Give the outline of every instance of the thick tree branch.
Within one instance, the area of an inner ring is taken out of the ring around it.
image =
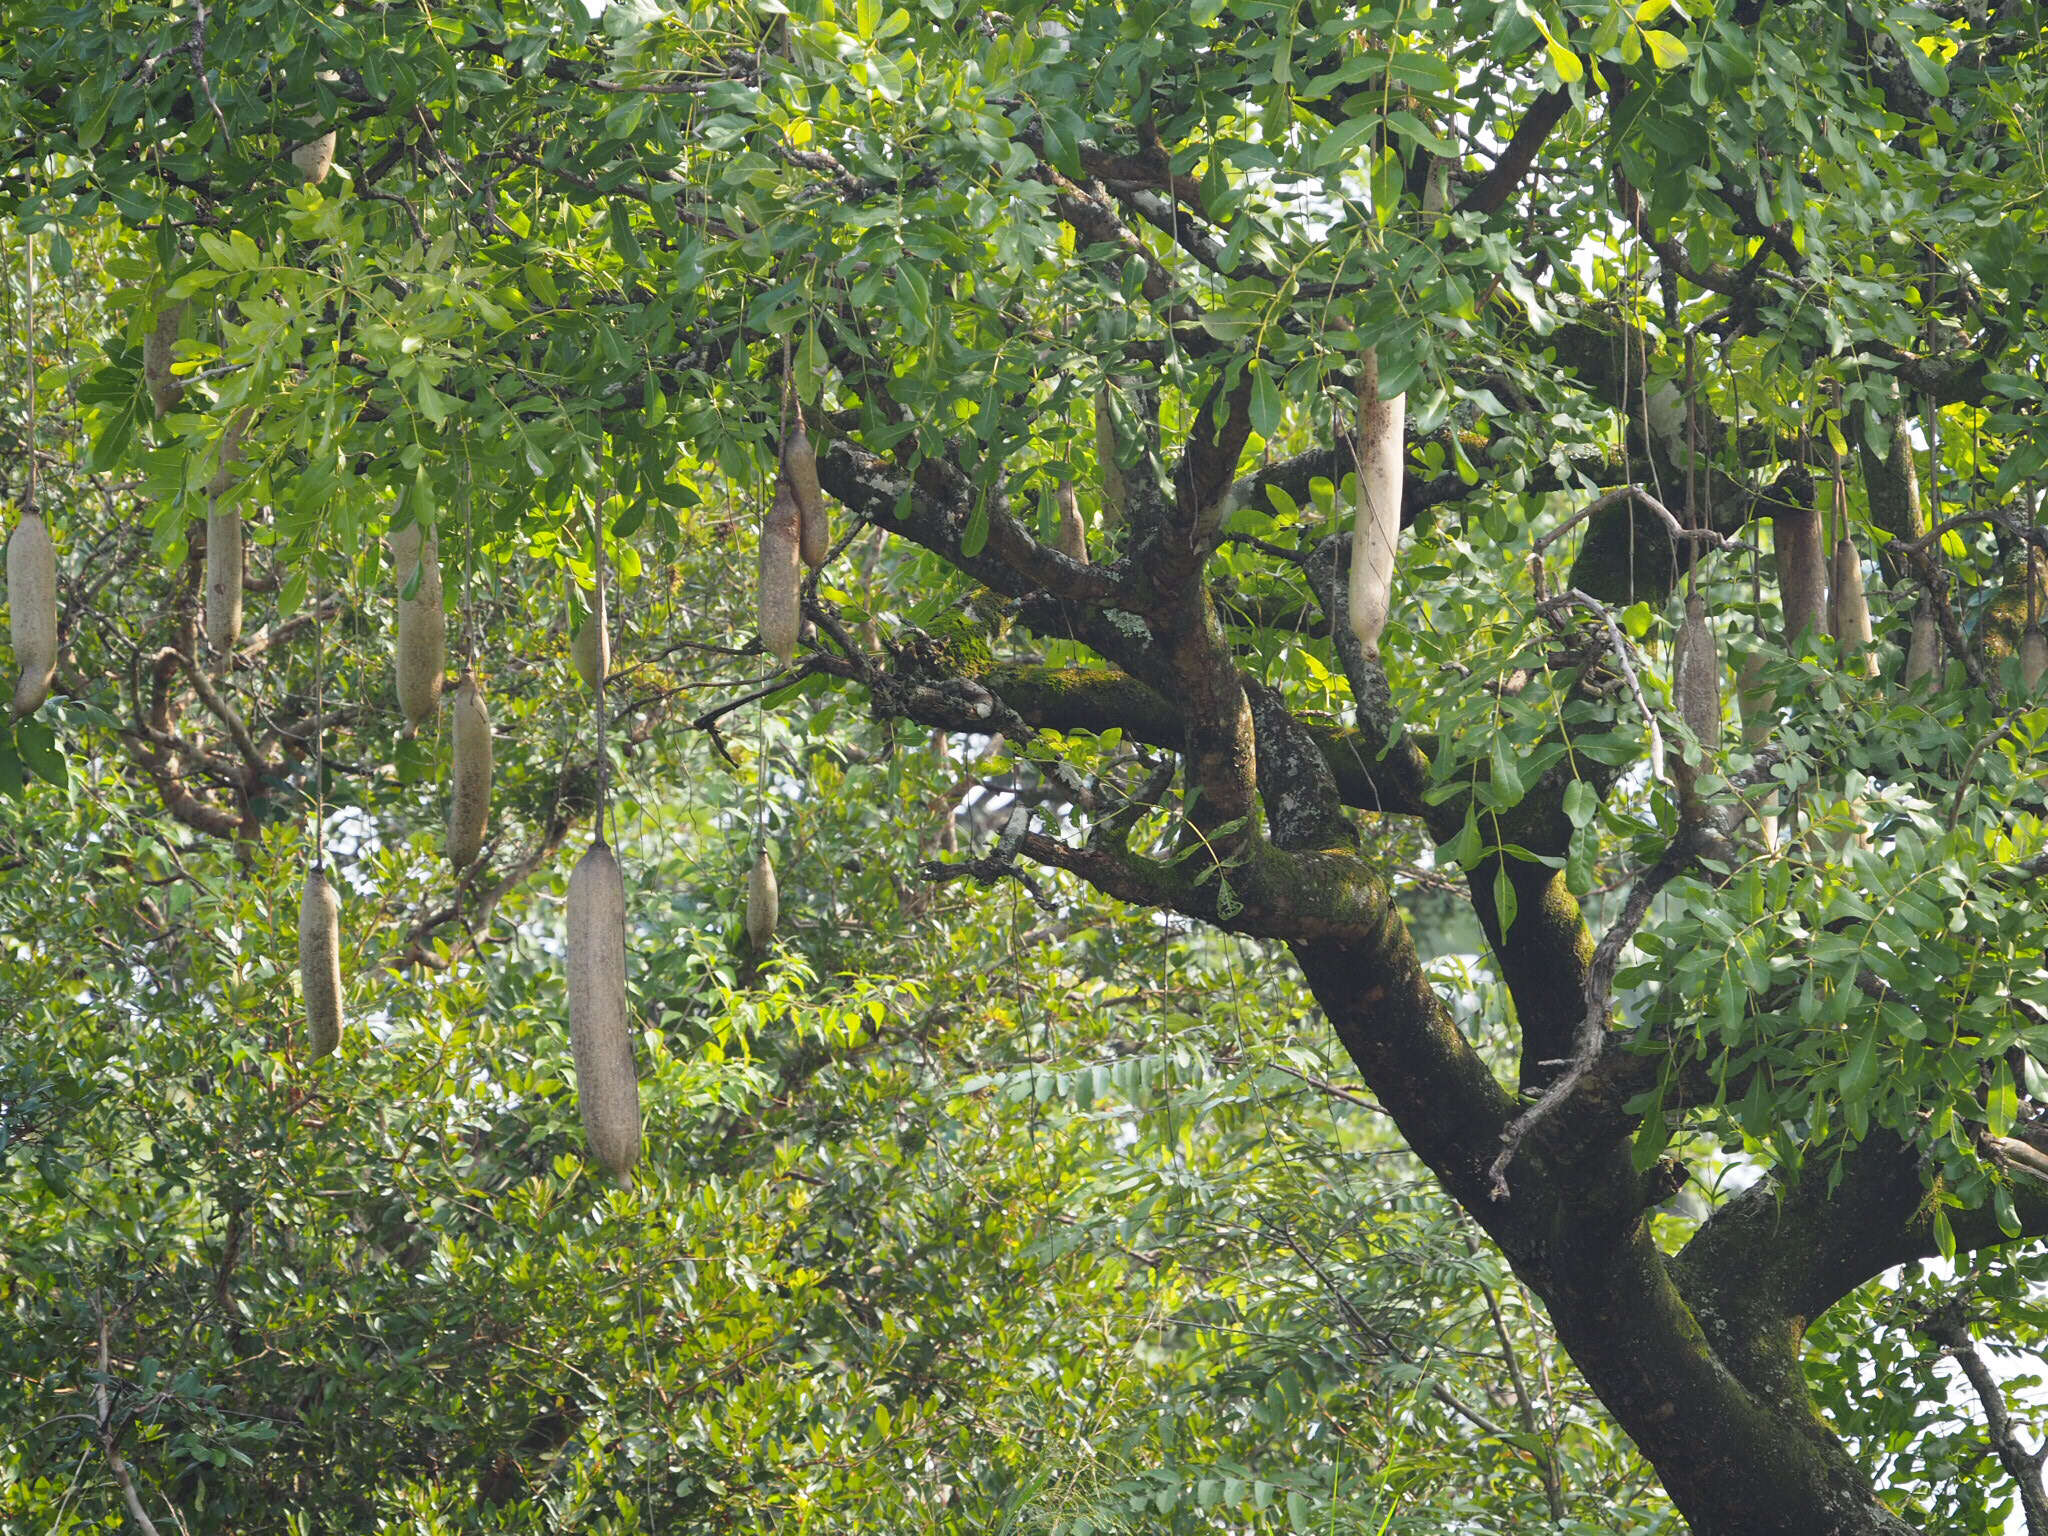
[[[1457,205],[1458,211],[1490,215],[1503,207],[1529,172],[1546,140],[1573,106],[1570,90],[1561,86],[1542,95],[1529,107],[1493,168]]]
[[[1876,1131],[1835,1158],[1816,1148],[1797,1177],[1760,1181],[1719,1207],[1688,1244],[1678,1261],[1689,1288],[1725,1313],[1786,1322],[1799,1329],[1860,1286],[1896,1265],[1941,1253],[1918,1151],[1891,1133]],[[2013,1242],[1988,1205],[1974,1210],[1950,1210],[1949,1221],[1959,1253]],[[2048,1235],[2048,1187],[2017,1178],[2009,1186],[2022,1237]]]

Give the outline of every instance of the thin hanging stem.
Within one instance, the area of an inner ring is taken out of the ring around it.
[[[1832,494],[1828,527],[1831,559],[1833,545],[1847,534],[1846,501],[1845,454],[1835,450],[1832,454],[1833,463]],[[1839,380],[1834,380],[1831,387],[1833,410],[1846,434],[1843,390]]]
[[[2034,535],[2043,499],[2048,493],[2038,487],[2029,509],[2028,534],[2026,541],[2027,561],[2027,622],[2030,627],[2039,624],[2039,612],[2038,554]]]
[[[780,462],[780,455],[788,440],[792,408],[801,427],[803,421],[800,401],[795,399],[794,381],[791,373],[789,340],[786,335],[782,340],[781,357],[781,393],[778,444],[778,467]]]
[[[607,744],[606,691],[609,668],[600,668],[594,693],[595,735],[598,758],[598,787],[595,820],[597,841],[605,842],[605,824],[609,786],[609,757]],[[604,593],[606,569],[602,508],[594,502],[591,514],[594,549],[594,571],[596,582],[596,610],[605,612]]]
[[[37,379],[36,272],[33,234],[24,229],[26,288],[26,323],[25,350],[27,381],[26,397],[27,415],[27,474],[24,512],[33,513],[38,507],[38,469],[36,448],[38,419]]]
[[[1695,336],[1689,331],[1686,337],[1685,357],[1686,379],[1686,436],[1687,458],[1685,480],[1687,525],[1695,530],[1705,528],[1706,520],[1698,500],[1698,425],[1695,395],[1697,379],[1695,361]],[[1697,595],[1698,579],[1697,573],[1702,552],[1695,548],[1688,551],[1689,557],[1686,570],[1688,599]]]
[[[1929,511],[1928,526],[1936,526],[1940,523],[1942,448],[1939,406],[1930,394],[1925,400],[1925,415],[1928,440],[1928,460],[1927,495]]]
[[[766,727],[765,693],[756,701],[757,719],[757,763],[756,767],[754,852],[758,855],[766,848],[767,781],[769,748]],[[773,657],[763,655],[763,682],[774,672]]]
[[[320,619],[321,604],[319,567],[325,517],[316,520],[314,547],[311,553],[309,577],[315,644],[315,707],[313,764],[316,814],[314,837],[315,870],[324,870],[324,625]]]
[[[465,544],[462,586],[463,638],[464,667],[466,672],[474,673],[475,657],[474,571],[475,548],[471,470],[466,436],[463,445],[462,471],[460,484],[465,526]]]
[[[1927,483],[1928,516],[1926,527],[1938,527],[1941,521],[1941,439],[1939,406],[1931,394],[1924,400],[1929,444],[1929,469]],[[1938,563],[1940,559],[1939,540],[1935,540],[1935,549],[1930,551],[1930,560]],[[1932,595],[1921,597],[1920,604],[1931,612]],[[2029,581],[2030,623],[2033,584]]]

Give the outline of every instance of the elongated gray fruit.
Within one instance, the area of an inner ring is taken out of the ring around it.
[[[218,498],[209,496],[206,541],[205,631],[209,646],[217,656],[227,656],[239,641],[243,623],[244,595],[244,538],[241,514],[234,506],[222,506]]]
[[[588,1142],[597,1160],[617,1177],[625,1178],[639,1159],[641,1122],[636,1073],[629,1034],[625,977],[625,909],[622,873],[612,852],[601,836],[578,862],[569,883],[567,921],[568,981],[571,1040],[577,1077],[578,1100]]]
[[[343,1027],[339,924],[340,910],[338,894],[322,868],[316,865],[307,871],[299,922],[299,963],[310,1055],[315,1060],[337,1049]]]
[[[326,179],[333,166],[337,142],[336,132],[331,129],[296,146],[291,153],[292,162],[302,175],[307,185],[318,185]]]
[[[781,456],[782,473],[789,485],[798,510],[800,557],[805,564],[815,569],[823,566],[828,558],[831,539],[829,515],[819,483],[814,449],[800,420],[785,441]]]
[[[331,129],[295,146],[291,152],[291,160],[309,185],[319,185],[330,172],[334,162],[337,138],[335,130]],[[338,82],[341,76],[335,70],[320,70],[317,75],[320,81],[330,84]],[[321,119],[317,117],[305,117],[300,120],[307,129],[318,129]]]
[[[1836,634],[1845,671],[1860,671],[1867,676],[1877,676],[1878,663],[1873,644],[1873,630],[1862,577],[1860,554],[1853,540],[1845,536],[1837,542],[1833,558],[1830,603],[1835,618]]]
[[[396,663],[398,700],[409,724],[416,727],[436,712],[446,678],[446,622],[439,565],[437,535],[430,530],[424,535],[416,522],[389,535],[399,593],[397,616]],[[420,575],[412,598],[403,595],[416,569]]]
[[[25,511],[9,538],[6,554],[11,640],[19,673],[11,704],[14,715],[25,716],[37,710],[48,695],[55,673],[58,651],[55,549],[46,524],[38,513]]]
[[[173,348],[181,332],[184,304],[182,300],[168,305],[158,312],[143,349],[143,372],[145,384],[158,416],[168,415],[179,404],[184,387],[172,374]]]
[[[1908,647],[1904,678],[1905,687],[1909,691],[1922,682],[1934,678],[1941,663],[1943,642],[1931,602],[1923,599],[1915,611]]]
[[[765,951],[773,939],[779,920],[779,889],[770,856],[763,848],[757,853],[748,877],[746,895],[745,928],[750,945],[757,951]]]
[[[1681,718],[1702,746],[1711,749],[1719,746],[1721,737],[1721,671],[1717,645],[1706,619],[1704,600],[1696,594],[1687,597],[1685,617],[1676,642],[1674,661],[1674,695]]]
[[[1807,654],[1813,642],[1826,632],[1825,618],[1827,575],[1819,516],[1812,507],[1783,507],[1773,512],[1773,538],[1787,650],[1796,655]]]
[[[1348,593],[1350,627],[1364,645],[1376,647],[1388,621],[1401,512],[1405,423],[1405,393],[1381,399],[1376,348],[1366,347],[1361,354],[1361,371],[1356,393],[1359,435],[1357,451],[1356,502]]]
[[[2048,674],[2048,635],[2039,624],[2029,624],[2024,631],[2019,649],[2021,684],[2026,696],[2031,697],[2039,691],[2044,674]]]
[[[1674,649],[1672,687],[1673,698],[1681,720],[1698,743],[1704,759],[1719,747],[1721,732],[1721,681],[1718,648],[1706,619],[1703,599],[1695,593],[1687,598],[1685,614]],[[1674,765],[1674,778],[1679,788],[1682,806],[1690,804],[1702,766],[1688,763],[1681,752]]]
[[[1099,387],[1095,405],[1096,452],[1102,485],[1103,524],[1105,528],[1114,528],[1125,514],[1128,498],[1128,486],[1119,464],[1117,439],[1108,384]]]
[[[774,501],[763,523],[760,539],[758,605],[760,633],[764,646],[784,667],[792,661],[801,630],[801,575],[799,561],[799,509],[787,477],[778,477]]]
[[[1086,527],[1081,515],[1075,488],[1071,481],[1063,480],[1059,482],[1055,498],[1058,518],[1055,546],[1059,552],[1081,563],[1089,563]]]
[[[446,857],[458,871],[472,862],[481,850],[488,819],[493,767],[493,751],[490,722],[479,682],[472,672],[463,672],[452,703],[452,753],[450,809],[445,844]]]
[[[608,674],[610,657],[606,603],[601,589],[593,594],[591,602],[570,640],[570,656],[574,669],[586,685],[594,691]]]

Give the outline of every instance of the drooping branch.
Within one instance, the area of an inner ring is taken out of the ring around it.
[[[1875,1132],[1835,1157],[1817,1148],[1797,1175],[1782,1180],[1762,1180],[1720,1206],[1689,1242],[1678,1261],[1690,1289],[1730,1313],[1759,1312],[1804,1325],[1865,1283],[1897,1265],[1942,1252],[1916,1149],[1889,1132]],[[2010,1243],[2016,1238],[2000,1229],[1990,1201],[1975,1210],[1951,1210],[1947,1215],[1958,1252]],[[2009,1186],[2022,1237],[2048,1234],[2048,1187],[2016,1178]]]
[[[1490,214],[1500,210],[1529,173],[1544,143],[1570,110],[1573,104],[1570,90],[1562,85],[1540,96],[1524,114],[1501,155],[1479,184],[1464,196],[1457,205],[1459,212]]]
[[[2030,1452],[2020,1439],[2002,1388],[1976,1344],[1959,1298],[1927,1315],[1919,1329],[1940,1344],[1968,1381],[1984,1411],[1987,1433],[1995,1456],[2017,1489],[2029,1536],[2048,1536],[2048,1488],[2044,1488],[2042,1472],[2044,1458],[2048,1458],[2048,1445]]]

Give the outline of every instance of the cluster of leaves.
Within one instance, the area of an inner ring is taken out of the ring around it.
[[[152,1490],[200,1513],[315,1499],[346,1464],[350,1521],[524,1519],[726,1523],[866,1519],[877,1525],[1392,1520],[1624,1519],[1629,1461],[1568,1389],[1449,1381],[1443,1359],[1545,1347],[1440,1208],[1365,1171],[1386,1143],[1291,1073],[1334,1081],[1308,1031],[1290,981],[1158,920],[1138,933],[1005,946],[989,899],[924,891],[890,828],[961,793],[949,770],[824,701],[829,667],[765,699],[803,727],[704,716],[753,784],[676,730],[679,708],[756,682],[734,555],[792,403],[886,495],[813,593],[842,680],[907,657],[950,679],[1089,657],[1066,624],[986,600],[996,536],[1061,478],[1097,494],[1086,400],[1108,413],[1141,501],[1181,497],[1205,433],[1235,422],[1215,504],[1189,509],[1234,662],[1318,728],[1351,729],[1368,704],[1312,578],[1353,497],[1334,455],[1362,347],[1406,402],[1421,515],[1382,652],[1387,690],[1429,748],[1423,816],[1378,835],[1364,865],[1395,878],[1438,954],[1478,945],[1453,867],[1496,944],[1607,893],[1671,845],[1677,801],[1636,772],[1660,710],[1668,538],[1573,575],[1616,609],[1576,626],[1542,595],[1559,528],[1597,488],[1645,478],[1697,522],[1727,515],[1788,464],[1923,446],[1929,491],[1988,515],[1941,545],[1963,634],[1996,659],[2011,619],[2017,490],[2043,469],[2040,380],[1969,358],[2039,354],[2042,55],[1975,12],[1795,3],[1690,16],[1657,0],[1398,8],[1159,0],[977,11],[949,0],[343,9],[289,28],[265,5],[80,13],[26,3],[1,78],[0,199],[48,275],[38,313],[12,260],[9,353],[38,379],[45,419],[5,412],[67,551],[63,698],[0,740],[14,867],[6,1002],[27,1027],[3,1097],[32,1277],[9,1293],[27,1332],[115,1340],[122,1442]],[[1776,659],[1772,789],[1808,835],[1772,858],[1675,882],[1643,932],[1625,1010],[1655,1068],[1635,1152],[1797,1174],[1878,1131],[1927,1152],[1937,1239],[1965,1206],[2022,1231],[2012,1192],[1974,1154],[2039,1095],[2041,950],[2015,879],[2041,842],[2029,757],[2048,723],[1949,676],[1917,696],[1850,679],[1829,651]],[[592,802],[585,707],[561,698],[560,632],[601,563],[620,582],[619,819],[635,868],[651,1171],[634,1192],[596,1191],[571,1156],[546,907],[553,857]],[[487,656],[503,741],[491,870],[450,896],[427,857],[439,744],[391,731],[379,538],[395,517],[439,522],[466,653]],[[295,1065],[276,924],[310,809],[346,861],[360,1046],[326,1077]],[[266,637],[209,700],[180,617],[228,423],[256,408],[230,504],[249,516]],[[755,822],[777,840],[803,958],[752,972],[729,947],[731,871]],[[978,804],[1038,793],[1057,758],[1115,800],[1155,766],[1119,732],[1072,729],[984,767]],[[82,1375],[27,1348],[13,1366],[20,1415],[101,1429]],[[201,851],[150,822],[147,797],[197,790],[241,846]],[[1481,971],[1459,1020],[1503,1077],[1516,1071],[1508,1005]],[[1681,385],[1710,446],[1680,502],[1671,433],[1638,408]],[[71,1506],[62,1439],[8,1468],[30,1520]],[[144,336],[178,302],[180,403],[159,417],[143,385]],[[1138,823],[1137,851],[1200,866],[1183,786]],[[1824,1396],[1846,1429],[1904,1433],[1843,1387],[1872,1365],[1839,1341]],[[1512,145],[1535,122],[1555,168],[1510,216]],[[284,153],[322,125],[342,141],[334,179],[301,187]],[[1733,563],[1708,567],[1719,616],[1777,627]],[[1905,539],[1859,483],[1829,514],[1873,543]],[[1738,752],[1707,766],[1708,798],[1734,806]],[[1197,869],[1227,922],[1235,865]]]
[[[554,881],[507,901],[488,950],[445,971],[393,968],[431,851],[414,818],[344,806],[351,1034],[340,1055],[310,1070],[291,1048],[290,909],[271,900],[300,851],[282,836],[245,864],[227,846],[133,845],[125,830],[149,818],[119,777],[83,767],[69,794],[41,785],[0,813],[9,869],[0,992],[14,1026],[0,1064],[7,1208],[0,1521],[9,1529],[85,1529],[114,1506],[93,1390],[108,1387],[113,1433],[149,1504],[203,1531],[241,1528],[719,1530],[790,1520],[848,1530],[1324,1528],[1331,1518],[1412,1530],[1516,1528],[1546,1506],[1546,1476],[1579,1529],[1656,1529],[1634,1458],[1575,1387],[1525,1298],[1335,1075],[1298,992],[1246,946],[1040,921],[1014,893],[949,896],[914,919],[891,911],[908,856],[887,828],[920,820],[938,761],[837,768],[782,824],[791,944],[753,972],[734,948],[733,879],[752,793],[699,758],[634,782],[619,818],[634,891],[633,976],[649,1155],[633,1188],[609,1188],[582,1160],[562,1020]]]

